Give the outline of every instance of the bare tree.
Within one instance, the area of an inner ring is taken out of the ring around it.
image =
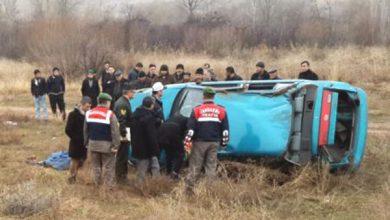
[[[193,18],[195,13],[206,1],[207,0],[181,0],[181,6],[187,11],[188,15],[189,18]]]

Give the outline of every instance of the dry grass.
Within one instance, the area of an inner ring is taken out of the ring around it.
[[[218,177],[215,181],[201,181],[193,197],[185,197],[183,181],[176,183],[164,178],[150,181],[141,189],[130,186],[120,186],[115,192],[106,192],[100,189],[96,189],[91,185],[88,163],[83,169],[75,186],[66,184],[67,172],[59,172],[29,165],[25,163],[26,158],[33,156],[43,159],[54,151],[67,149],[67,138],[63,135],[64,123],[52,119],[48,124],[31,120],[32,101],[29,95],[29,82],[34,65],[6,60],[0,60],[0,122],[11,121],[17,122],[18,126],[0,125],[0,175],[1,209],[0,218],[27,217],[34,219],[287,219],[389,219],[390,193],[390,142],[389,124],[390,90],[389,82],[390,60],[390,52],[388,48],[366,48],[349,47],[336,49],[294,48],[289,50],[281,49],[260,48],[254,51],[245,51],[220,60],[206,55],[192,55],[177,53],[163,53],[123,55],[123,65],[127,65],[131,61],[140,60],[146,64],[153,62],[157,64],[168,63],[172,69],[176,63],[182,62],[191,71],[206,62],[210,62],[218,73],[223,72],[224,67],[231,64],[246,77],[253,71],[252,64],[261,58],[270,66],[277,66],[281,68],[281,75],[286,78],[297,74],[300,60],[307,59],[312,61],[313,69],[324,78],[346,80],[364,88],[369,95],[370,120],[366,154],[361,168],[357,173],[350,175],[332,175],[325,170],[319,171],[315,165],[300,168],[278,169],[268,165],[251,161],[244,163],[222,161]],[[68,110],[79,100],[79,84],[77,79],[70,84],[66,99],[68,103]],[[129,171],[130,180],[135,180],[134,170]],[[21,78],[15,81],[13,75],[17,73]],[[34,194],[25,193],[27,189]]]

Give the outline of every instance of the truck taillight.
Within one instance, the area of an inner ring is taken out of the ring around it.
[[[327,144],[328,140],[328,137],[330,122],[331,105],[332,101],[332,92],[328,90],[324,90],[323,93],[322,97],[321,114],[320,122],[319,139],[319,146],[323,146]]]

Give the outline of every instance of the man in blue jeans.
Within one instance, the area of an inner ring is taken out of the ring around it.
[[[31,94],[32,94],[34,98],[35,114],[35,119],[39,120],[40,119],[48,120],[48,112],[46,104],[46,98],[47,88],[46,81],[42,76],[41,78],[41,74],[40,70],[36,69],[35,71],[34,69],[34,77],[31,81]],[[43,114],[41,117],[41,110]]]

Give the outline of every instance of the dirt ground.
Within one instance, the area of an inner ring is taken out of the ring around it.
[[[34,156],[40,160],[45,158],[53,152],[60,150],[67,150],[68,141],[64,133],[64,122],[52,118],[47,122],[39,122],[32,119],[33,107],[32,99],[26,90],[18,92],[0,91],[0,219],[11,219],[23,217],[30,219],[330,219],[390,219],[390,112],[389,87],[383,81],[382,84],[370,84],[364,85],[369,97],[369,132],[364,160],[358,172],[347,175],[332,175],[325,171],[319,171],[316,165],[301,168],[295,167],[286,170],[250,161],[243,163],[223,161],[220,176],[215,182],[201,182],[194,197],[188,198],[183,195],[183,182],[172,182],[165,178],[149,181],[143,189],[136,188],[131,184],[127,186],[121,186],[113,192],[94,188],[90,181],[88,164],[84,167],[76,184],[72,185],[67,184],[68,171],[61,172],[26,163],[27,159]],[[71,86],[66,97],[68,112],[79,99],[79,89],[75,86]],[[130,181],[134,181],[134,169],[129,170]],[[17,122],[12,125],[6,121]]]

